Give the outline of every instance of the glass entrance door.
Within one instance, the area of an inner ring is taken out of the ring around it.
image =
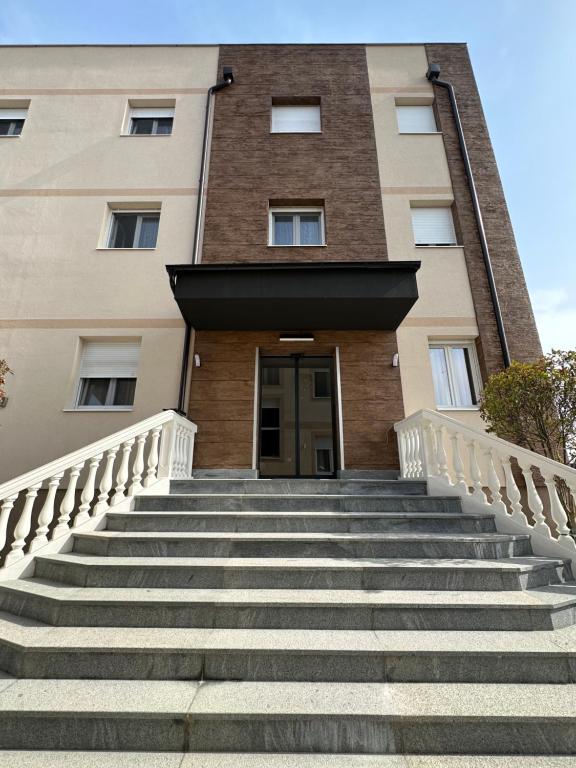
[[[312,357],[294,355],[289,357],[262,357],[260,368],[259,468],[261,476],[318,477],[334,477],[336,470],[336,452],[334,422],[333,360],[329,357]]]

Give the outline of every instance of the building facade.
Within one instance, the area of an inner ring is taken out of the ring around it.
[[[437,408],[466,423],[480,425],[477,402],[483,381],[506,362],[481,235],[449,93],[426,78],[431,63],[454,86],[479,202],[498,302],[511,359],[527,361],[541,352],[506,204],[465,44],[421,45],[297,45],[4,47],[0,65],[0,193],[2,297],[0,312],[0,355],[13,368],[0,418],[3,481],[166,408],[181,408],[198,426],[194,466],[204,469],[230,468],[274,476],[331,476],[342,470],[385,470],[399,467],[393,423],[421,408]]]

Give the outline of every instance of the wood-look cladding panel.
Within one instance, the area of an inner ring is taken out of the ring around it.
[[[512,359],[524,362],[533,360],[541,354],[540,342],[496,162],[466,45],[457,44],[431,44],[426,46],[428,62],[441,65],[441,77],[454,85],[478,194],[509,346]],[[438,118],[443,135],[453,188],[458,219],[462,239],[479,331],[478,350],[484,376],[503,368],[503,360],[474,211],[457,135],[456,127],[447,92],[442,88],[436,86],[435,91]]]
[[[252,467],[255,354],[258,346],[262,355],[286,355],[297,352],[312,355],[332,355],[338,345],[340,352],[345,460],[348,469],[398,469],[398,456],[393,424],[404,417],[399,369],[392,367],[392,356],[397,350],[395,332],[329,331],[315,332],[315,343],[280,343],[275,332],[204,332],[196,332],[194,351],[200,356],[201,367],[192,369],[189,416],[198,426],[194,465],[200,468],[248,468]]]
[[[361,46],[225,45],[220,48],[219,68],[233,66],[235,79],[234,85],[216,94],[215,101],[202,258],[203,262],[322,261],[387,260],[384,225],[365,48]],[[268,247],[268,203],[275,200],[300,202],[323,200],[325,205],[326,247]],[[322,134],[271,134],[270,129],[272,99],[315,97],[321,100]]]

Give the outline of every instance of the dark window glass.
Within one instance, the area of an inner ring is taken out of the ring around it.
[[[141,118],[136,117],[131,119],[130,132],[133,135],[170,135],[172,131],[173,117],[157,118]]]
[[[20,120],[0,119],[0,135],[5,136],[20,135],[24,124],[24,120]]]
[[[261,433],[261,455],[267,457],[280,457],[280,434],[279,430],[263,430]]]
[[[332,472],[331,459],[331,453],[330,449],[316,449],[316,454],[317,472],[323,472],[330,473]]]
[[[331,393],[330,378],[330,371],[314,371],[314,397],[319,398],[329,398]]]
[[[159,223],[159,214],[114,213],[113,223],[108,247],[113,248],[154,248],[156,245]]]
[[[150,216],[141,216],[141,223],[138,241],[138,247],[145,248],[152,248],[156,246],[159,221],[158,215],[154,215]]]
[[[264,385],[269,386],[276,386],[280,384],[280,369],[276,367],[264,367],[262,370],[262,380]]]
[[[153,133],[154,127],[154,118],[132,118],[131,125],[131,133],[134,134],[149,135]]]
[[[279,408],[264,407],[262,410],[262,428],[273,428],[278,429],[280,425],[280,412]]]
[[[82,379],[79,401],[78,405],[85,406],[105,406],[106,402],[111,380],[106,378],[100,378],[90,379]]]
[[[126,406],[133,405],[135,392],[136,381],[135,377],[130,379],[116,379],[116,386],[112,404],[118,406]]]

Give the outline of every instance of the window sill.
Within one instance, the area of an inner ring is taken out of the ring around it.
[[[130,134],[123,133],[119,134],[120,137],[139,138],[169,138],[174,134]]]
[[[0,139],[17,139],[21,137],[20,133],[15,135],[0,135]]]
[[[456,412],[465,412],[469,411],[474,412],[478,412],[481,408],[478,406],[436,406],[437,411]]]
[[[443,131],[430,131],[410,132],[406,132],[400,131],[399,130],[398,135],[443,135]]]
[[[414,247],[417,248],[422,248],[426,249],[435,248],[463,248],[463,246],[459,244],[448,244],[444,245],[436,244],[415,244]]]
[[[320,135],[324,132],[320,131],[274,131],[270,130],[270,135]]]
[[[92,407],[86,407],[64,408],[61,410],[64,412],[83,413],[96,412],[130,412],[134,410],[134,406],[115,406],[111,407],[107,406],[94,406]]]
[[[302,244],[294,245],[296,244],[289,245],[273,244],[269,243],[267,247],[274,248],[324,248],[328,245],[325,243],[313,245]]]
[[[97,247],[96,250],[99,251],[130,251],[128,252],[135,251],[152,251],[156,250],[156,247],[120,247],[116,248],[110,247]]]

